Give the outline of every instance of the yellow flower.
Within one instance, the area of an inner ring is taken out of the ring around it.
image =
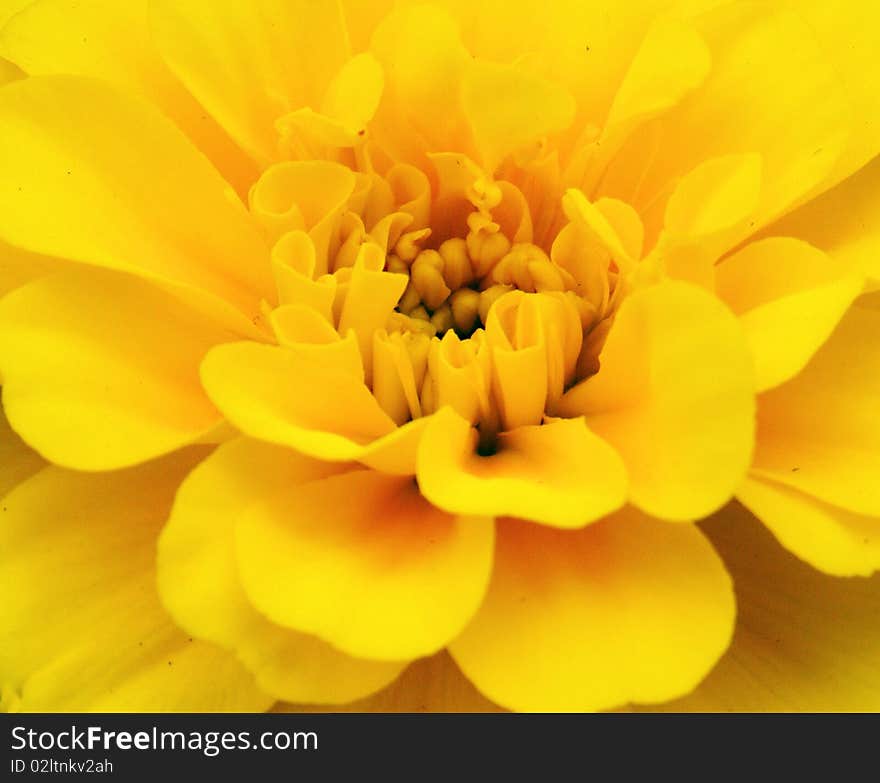
[[[674,709],[879,709],[880,581],[866,578],[880,567],[880,306],[874,291],[880,272],[880,78],[875,63],[880,11],[868,0],[835,10],[821,0],[762,3],[709,0],[387,3],[290,0],[7,1],[0,27],[0,321],[3,408],[0,546],[0,700],[7,710],[261,710],[277,702],[376,709],[591,710],[669,702]],[[756,515],[793,557],[752,521]]]

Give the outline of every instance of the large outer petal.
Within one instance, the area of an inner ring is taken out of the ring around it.
[[[478,614],[461,636],[450,645],[450,652],[465,673],[485,695],[500,705],[523,711],[582,711],[615,707],[627,702],[660,702],[687,692],[699,682],[726,648],[733,629],[735,609],[730,581],[722,563],[696,526],[675,525],[653,520],[630,508],[579,531],[561,531],[513,520],[499,521],[495,566],[489,592]]]
[[[180,488],[169,520],[158,542],[158,583],[162,601],[178,623],[196,637],[209,640],[235,652],[255,676],[261,688],[280,699],[326,704],[339,704],[363,697],[390,683],[404,667],[405,663],[367,661],[347,656],[317,638],[272,623],[251,605],[241,585],[235,554],[234,530],[237,520],[251,504],[285,489],[295,491],[298,484],[337,471],[337,467],[305,458],[289,450],[241,437],[222,446],[192,472]]]
[[[713,67],[705,83],[671,112],[632,136],[613,165],[614,185],[608,184],[608,194],[631,202],[641,212],[649,237],[655,236],[665,202],[678,179],[707,159],[732,154],[759,153],[764,163],[763,190],[753,224],[741,227],[743,236],[815,193],[827,182],[846,147],[854,118],[832,61],[828,59],[814,29],[796,12],[776,4],[734,3],[695,3],[710,8],[694,16],[693,22],[711,47]],[[656,141],[656,153],[647,164],[638,155]]]
[[[452,516],[428,504],[411,478],[386,476],[371,470],[358,470],[308,482],[255,502],[239,519],[236,529],[236,552],[242,584],[252,603],[275,623],[323,638],[348,654],[373,659],[400,661],[436,652],[459,633],[477,609],[485,592],[492,566],[494,527],[491,517]]]
[[[730,498],[747,469],[753,445],[754,399],[751,360],[741,328],[732,314],[714,297],[691,284],[668,282],[634,292],[623,303],[601,354],[599,372],[566,393],[558,407],[564,415],[584,415],[591,430],[612,445],[622,457],[630,479],[630,498],[637,506],[657,517],[680,520],[699,518],[716,510]]]
[[[48,467],[19,486],[3,500],[3,524],[0,528],[0,591],[0,681],[9,691],[9,707],[27,711],[249,711],[267,709],[272,699],[257,689],[251,676],[228,654],[209,644],[191,639],[172,622],[159,603],[155,585],[155,539],[180,480],[204,451],[190,451],[122,472],[88,475]]]
[[[671,711],[802,712],[877,711],[880,707],[880,622],[880,578],[835,578],[820,573],[789,554],[743,508],[732,504],[703,526],[732,574],[737,599],[738,616],[735,636],[727,654],[689,697],[659,707]]]
[[[261,235],[230,186],[167,118],[146,102],[99,81],[81,77],[46,76],[20,80],[0,89],[0,170],[0,238],[29,251],[137,273],[184,290],[246,334],[255,332],[251,319],[260,314],[259,299],[272,297],[273,287],[267,249]]]
[[[202,390],[199,380],[199,364],[207,349],[229,337],[223,330],[203,320],[170,295],[141,280],[117,272],[83,267],[29,283],[0,300],[0,370],[4,376],[3,405],[13,427],[28,443],[53,462],[78,469],[105,470],[126,466],[160,455],[198,439],[223,419]]]
[[[789,0],[792,7],[803,17],[814,32],[817,41],[824,54],[833,65],[836,75],[849,103],[855,120],[848,139],[845,153],[837,162],[825,184],[829,186],[853,173],[880,152],[880,70],[876,66],[877,49],[880,44],[880,6],[871,2],[849,3],[845,9],[823,0]]]
[[[168,66],[221,125],[262,166],[278,158],[276,121],[292,110],[306,105],[319,110],[324,90],[350,54],[341,8],[337,3],[302,0],[186,0],[153,0],[151,9],[153,32],[158,46]]]
[[[256,177],[256,167],[176,79],[161,60],[150,35],[148,20],[148,0],[37,0],[4,25],[0,24],[0,55],[9,59],[31,75],[72,74],[106,79],[141,94],[153,102],[178,125],[243,196]]]
[[[849,311],[830,338],[801,373],[789,382],[759,396],[757,446],[752,471],[754,475],[790,486],[825,502],[859,514],[880,516],[880,415],[880,311],[863,307],[857,302]]]
[[[805,239],[825,251],[840,264],[860,269],[872,279],[875,286],[880,285],[880,169],[880,158],[877,158],[856,174],[831,190],[794,211],[769,229],[775,234],[786,234]]]

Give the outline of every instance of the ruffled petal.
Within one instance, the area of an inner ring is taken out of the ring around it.
[[[273,286],[266,245],[235,193],[178,129],[148,103],[95,80],[69,76],[32,77],[7,85],[0,93],[0,131],[5,142],[0,149],[0,238],[29,251],[126,271],[171,285],[220,317],[243,334],[258,335],[251,320],[260,314],[260,298],[272,299]]]
[[[80,268],[32,282],[8,295],[0,303],[0,369],[4,377],[3,404],[13,428],[35,449],[55,464],[86,470],[107,470],[135,464],[194,442],[223,420],[205,394],[199,381],[199,363],[211,346],[227,338],[225,331],[205,321],[170,295],[138,279],[106,270]]]
[[[474,62],[467,70],[463,83],[463,106],[474,135],[475,143],[485,170],[491,173],[509,155],[553,132],[564,130],[572,123],[575,111],[574,101],[564,88],[513,66]]]
[[[242,342],[215,347],[206,357],[201,366],[202,381],[209,396],[231,422],[245,433],[268,442],[285,445],[316,458],[340,461],[357,460],[371,442],[394,431],[396,425],[381,409],[362,379],[327,360],[326,355],[298,353],[286,348]]]
[[[180,127],[243,197],[256,177],[257,168],[167,69],[151,39],[148,18],[149,0],[127,0],[123,2],[108,2],[104,0],[40,0],[32,3],[4,26],[0,25],[0,54],[15,63],[30,75],[67,74],[108,79],[149,99]]]
[[[795,11],[788,8],[740,2],[708,4],[690,20],[709,45],[713,66],[704,84],[685,101],[633,136],[613,163],[615,184],[608,194],[631,202],[642,215],[650,236],[655,238],[666,201],[679,178],[708,159],[737,154],[758,153],[764,164],[761,198],[753,220],[741,227],[741,239],[815,193],[832,177],[835,165],[845,150],[854,119],[833,63],[826,57],[816,31]],[[647,163],[638,155],[656,142],[656,154]]]
[[[730,498],[748,468],[754,440],[754,398],[751,359],[742,330],[734,316],[713,296],[690,284],[667,282],[633,292],[622,304],[600,356],[600,372],[568,391],[557,408],[566,416],[584,415],[590,429],[613,446],[622,457],[630,480],[630,500],[644,511],[665,519],[683,520],[700,518],[714,511]]]
[[[608,164],[633,132],[641,126],[679,104],[685,97],[705,81],[711,66],[711,54],[705,42],[693,26],[676,19],[660,17],[652,22],[633,57],[618,87],[601,132],[596,124],[602,120],[602,115],[591,117],[575,149],[566,172],[571,183],[592,192],[606,171]]]
[[[551,421],[541,426],[525,426],[499,435],[495,454],[482,457],[477,451],[477,433],[468,422],[448,407],[433,416],[420,443],[417,461],[417,475],[421,491],[433,504],[452,513],[483,514],[493,516],[513,515],[562,528],[581,527],[621,507],[626,500],[626,471],[620,458],[612,448],[589,430],[582,419]]]
[[[237,521],[252,503],[336,471],[334,466],[310,460],[286,449],[241,437],[222,446],[194,470],[179,489],[169,520],[158,541],[158,584],[162,602],[181,627],[198,638],[214,642],[231,651],[253,672],[261,688],[281,700],[340,705],[366,696],[392,682],[406,663],[368,661],[348,656],[315,637],[273,624],[253,607],[242,588],[236,562],[234,532]]]
[[[292,110],[308,105],[317,109],[332,78],[350,55],[340,4],[302,0],[255,0],[245,3],[226,0],[152,0],[151,19],[156,43],[167,65],[216,120],[262,167],[278,158],[278,139],[275,122]]]
[[[876,197],[880,189],[880,157],[858,173],[831,190],[801,207],[771,227],[772,233],[795,236],[808,241],[826,252],[840,265],[860,270],[871,278],[875,287],[880,285],[880,200]]]
[[[462,152],[476,158],[473,140],[464,112],[461,85],[469,55],[462,44],[455,20],[447,11],[435,5],[399,6],[379,24],[371,40],[371,50],[385,70],[386,88],[373,124],[373,131],[378,142],[396,158],[412,163],[425,164],[425,152]]]
[[[629,702],[660,702],[686,693],[698,683],[725,650],[733,630],[735,609],[731,582],[718,555],[695,526],[673,525],[650,519],[630,508],[580,531],[560,531],[513,520],[499,521],[495,565],[489,591],[479,613],[449,649],[458,664],[480,691],[500,705],[522,711],[586,711],[614,707]]]
[[[20,485],[3,500],[3,524],[0,528],[0,587],[4,596],[0,610],[0,681],[12,692],[11,707],[23,711],[77,712],[257,711],[268,708],[273,700],[256,687],[252,677],[230,655],[205,642],[194,641],[175,626],[160,605],[155,586],[155,540],[180,479],[204,452],[192,450],[122,472],[88,475],[50,466]]]
[[[398,662],[438,651],[460,632],[482,601],[491,570],[494,530],[492,518],[449,515],[425,502],[412,479],[386,476],[373,471],[359,470],[305,483],[255,502],[236,524],[237,560],[244,590],[255,606],[275,623],[320,637],[350,655]]]
[[[629,0],[623,3],[612,0],[555,0],[551,3],[534,0],[474,3],[469,0],[443,0],[443,4],[455,18],[467,49],[477,57],[503,62],[509,60],[511,52],[523,53],[522,62],[536,73],[562,85],[575,97],[578,118],[572,129],[577,135],[585,122],[600,123],[606,116],[619,87],[640,45],[658,13],[670,6],[668,0]]]
[[[808,244],[791,238],[777,237],[752,243],[719,264],[715,274],[716,292],[740,318],[755,362],[756,385],[757,391],[765,391],[797,375],[831,334],[853,301],[864,290],[863,276]]]
[[[845,13],[823,0],[794,0],[790,3],[812,29],[823,54],[833,65],[842,90],[846,96],[854,119],[845,152],[837,162],[827,181],[829,186],[854,173],[880,152],[880,71],[875,67],[880,27],[880,7],[873,3],[860,3],[847,6]]]

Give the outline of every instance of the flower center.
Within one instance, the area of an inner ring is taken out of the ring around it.
[[[495,432],[542,422],[568,387],[597,370],[597,358],[609,323],[624,292],[623,261],[609,219],[574,191],[563,196],[539,241],[527,201],[514,183],[476,176],[457,189],[438,175],[439,185],[415,168],[398,164],[383,176],[343,173],[339,165],[326,163],[319,179],[296,163],[270,170],[251,194],[253,210],[278,237],[272,256],[279,283],[279,307],[267,315],[282,344],[316,343],[344,367],[355,368],[385,412],[400,425],[449,405],[481,430],[483,446],[490,449]],[[330,209],[289,209],[289,195],[298,191],[308,175],[311,194],[324,187]],[[352,191],[339,209],[330,186],[332,176]]]
[[[395,319],[400,328],[440,335],[451,329],[461,338],[470,337],[478,327],[486,325],[490,308],[503,295],[514,290],[531,293],[574,291],[575,283],[570,274],[552,262],[545,251],[531,243],[511,244],[507,237],[499,232],[483,236],[477,230],[466,237],[447,239],[435,249],[419,249],[405,238],[386,259],[387,271],[407,275],[410,281],[395,311],[407,319]]]

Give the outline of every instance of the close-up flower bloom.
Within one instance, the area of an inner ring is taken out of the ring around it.
[[[378,0],[7,0],[0,3],[0,487],[0,707],[10,711],[589,711],[619,709],[694,711],[867,711],[880,705],[880,474],[880,5],[819,0],[439,0],[427,4]]]

